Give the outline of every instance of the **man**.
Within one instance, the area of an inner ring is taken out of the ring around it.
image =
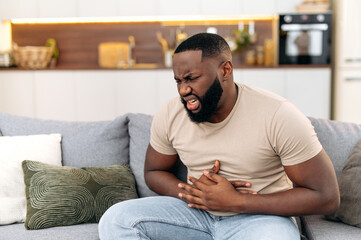
[[[173,59],[173,70],[180,98],[173,99],[155,115],[152,126],[150,143],[146,154],[145,171],[145,180],[151,189],[163,196],[138,199],[115,204],[104,214],[99,227],[101,239],[278,239],[300,239],[297,228],[290,216],[310,214],[324,214],[333,212],[339,205],[338,185],[330,159],[322,148],[308,119],[286,100],[269,92],[234,83],[233,79],[231,51],[223,38],[214,34],[201,33],[193,36],[181,43],[175,51]],[[188,183],[181,182],[170,172],[179,158],[188,168]]]

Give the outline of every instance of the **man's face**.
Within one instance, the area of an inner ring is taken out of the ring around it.
[[[173,68],[174,74],[181,100],[191,120],[198,123],[208,121],[215,113],[217,111],[223,90],[217,75],[219,64],[215,59],[208,58],[202,59],[202,51],[185,51],[174,55],[173,62]]]
[[[217,110],[218,104],[222,95],[223,90],[221,86],[218,78],[216,77],[213,83],[208,89],[204,95],[205,96],[201,97],[195,94],[193,94],[197,99],[197,100],[200,104],[200,106],[202,106],[198,112],[193,112],[193,111],[189,109],[188,104],[189,103],[184,100],[184,98],[180,98],[190,118],[193,122],[199,123],[208,121],[213,115]]]

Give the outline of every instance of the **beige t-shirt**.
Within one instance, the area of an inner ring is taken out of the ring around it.
[[[261,194],[281,192],[292,188],[292,183],[288,178],[283,167],[300,163],[310,159],[320,152],[322,147],[310,122],[302,113],[287,100],[270,92],[237,83],[238,89],[238,96],[235,106],[227,118],[219,123],[195,123],[190,120],[179,97],[173,99],[163,106],[155,116],[152,124],[150,145],[160,153],[170,155],[178,154],[180,158],[188,170],[188,175],[197,178],[201,176],[204,169],[211,169],[216,159],[220,161],[220,169],[219,174],[229,180],[243,180],[252,183],[251,189]],[[230,215],[233,213],[221,213],[211,212],[218,215]]]

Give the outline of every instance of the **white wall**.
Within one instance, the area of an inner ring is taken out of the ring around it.
[[[295,6],[303,1],[301,0],[202,0],[182,0],[182,1],[168,0],[70,0],[0,0],[0,20],[6,20],[14,18],[60,17],[82,17],[127,16],[150,16],[173,15],[226,15],[245,14],[250,15],[271,14],[275,14],[283,12],[295,12]]]

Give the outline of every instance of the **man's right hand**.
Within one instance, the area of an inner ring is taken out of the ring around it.
[[[239,193],[248,194],[258,194],[256,193],[258,192],[249,190],[241,189],[237,189],[241,187],[245,188],[249,188],[251,187],[251,183],[244,181],[239,181],[235,180],[237,181],[230,181],[230,182],[236,189]],[[216,182],[209,178],[206,174],[202,174],[202,176],[197,180],[207,185],[215,185],[216,183]],[[218,173],[220,169],[220,161],[218,160],[216,160],[212,168],[208,170],[204,170],[207,171],[210,173],[218,174]]]

